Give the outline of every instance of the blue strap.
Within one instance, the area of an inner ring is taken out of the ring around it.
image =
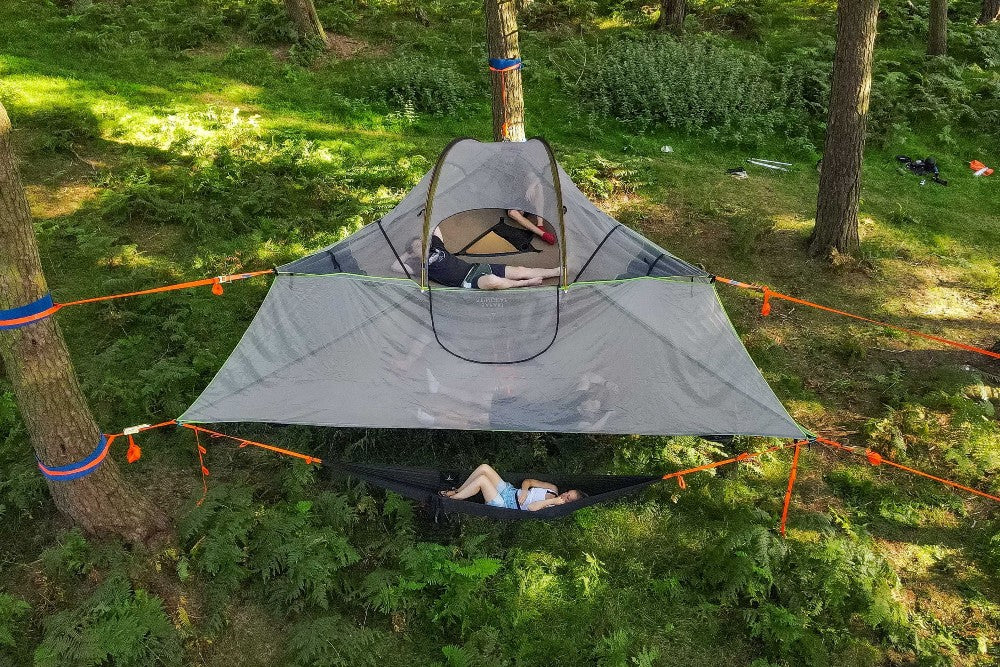
[[[69,481],[82,478],[96,471],[100,466],[107,454],[108,448],[108,439],[106,435],[102,434],[98,444],[94,451],[83,460],[62,466],[45,466],[38,459],[38,466],[43,475],[48,479],[54,481]]]
[[[0,310],[0,321],[19,319],[36,315],[49,309],[54,306],[51,293],[47,293],[34,302],[19,307],[7,310]],[[15,329],[29,325],[38,319],[21,324],[5,325],[0,325],[0,330]]]
[[[490,58],[489,63],[490,67],[496,70],[503,70],[517,65],[517,69],[521,69],[523,65],[521,58],[504,59],[502,58]]]

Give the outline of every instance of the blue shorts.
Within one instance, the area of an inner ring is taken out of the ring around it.
[[[501,480],[498,489],[498,494],[492,499],[485,504],[499,508],[518,509],[516,496],[517,492],[514,486],[507,482]]]

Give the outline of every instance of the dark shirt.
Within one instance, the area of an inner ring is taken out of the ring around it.
[[[435,282],[448,287],[461,287],[463,282],[468,275],[473,265],[454,256],[446,249],[443,242],[437,236],[431,236],[430,250],[428,258],[428,277]]]

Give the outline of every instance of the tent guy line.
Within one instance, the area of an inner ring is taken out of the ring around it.
[[[62,303],[54,303],[49,292],[35,302],[14,308],[0,311],[0,330],[20,328],[45,319],[66,307],[206,286],[212,286],[213,294],[223,295],[223,284],[265,275],[278,275],[312,277],[355,276],[370,280],[413,281],[407,278],[380,277],[344,272],[329,274],[298,274],[271,269],[266,270],[227,275],[170,284],[139,291],[112,294]],[[782,293],[760,284],[750,283],[714,275],[713,280],[719,283],[762,293],[761,315],[768,316],[772,313],[770,299],[779,299],[898,331],[960,349],[1000,360],[1000,353],[961,342],[859,315]],[[687,282],[668,277],[647,276],[617,280],[585,281],[589,284],[602,283],[616,283],[635,280],[656,280],[680,282]],[[570,286],[579,283],[575,280]]]

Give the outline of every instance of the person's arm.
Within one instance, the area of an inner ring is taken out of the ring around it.
[[[522,483],[521,490],[527,491],[531,488],[543,488],[557,493],[558,489],[554,484],[534,479],[525,479]]]
[[[409,270],[402,265],[416,256],[414,254],[408,251],[399,256],[398,260],[393,260],[391,267],[392,270],[398,273],[404,274],[408,274]]]
[[[567,502],[562,498],[557,496],[553,498],[537,501],[528,505],[526,509],[529,511],[536,511],[547,507],[565,504]]]

